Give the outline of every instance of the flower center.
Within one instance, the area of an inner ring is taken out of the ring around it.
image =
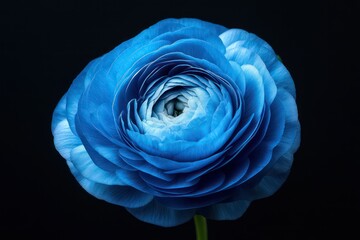
[[[185,108],[188,107],[187,100],[183,95],[181,95],[177,96],[177,97],[166,102],[165,101],[164,110],[168,116],[176,117],[182,114]]]

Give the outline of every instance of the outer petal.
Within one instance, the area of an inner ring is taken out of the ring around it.
[[[80,140],[71,130],[65,114],[66,112],[66,95],[62,97],[62,98],[58,104],[53,114],[52,127],[52,133],[54,137],[54,141],[55,147],[62,157],[70,161],[70,156],[72,149],[81,145],[82,144]]]
[[[123,181],[122,181],[117,177],[115,173],[106,171],[100,168],[96,165],[94,163],[85,149],[83,145],[81,145],[71,150],[71,161],[76,169],[76,170],[80,172],[82,176],[83,176],[91,181],[98,183],[109,185],[124,185]]]
[[[288,71],[278,58],[276,54],[270,45],[262,39],[257,36],[256,35],[240,29],[231,29],[219,35],[225,46],[231,48],[230,46],[235,43],[237,43],[237,48],[241,47],[246,48],[250,50],[261,57],[274,80],[278,88],[283,88],[290,92],[289,93],[295,97],[295,86],[293,80],[290,75]]]
[[[231,202],[227,203],[223,203],[215,204],[211,206],[199,210],[199,212],[207,218],[209,219],[218,220],[234,220],[240,218],[245,212],[249,206],[250,205],[250,201],[241,200],[239,201]]]
[[[182,18],[178,19],[170,18],[161,21],[154,25],[154,28],[159,27],[170,26],[168,25],[173,26],[179,24],[180,24],[186,27],[195,27],[209,31],[212,31],[214,34],[219,35],[228,29],[220,25],[208,22],[193,18]]]
[[[133,188],[126,186],[119,186],[113,185],[113,186],[96,183],[85,178],[81,174],[74,166],[71,162],[67,161],[69,167],[72,173],[83,188],[89,193],[95,197],[102,200],[118,205],[126,207],[140,207],[145,205],[149,203],[153,198],[151,195],[143,193]]]
[[[187,210],[177,210],[170,208],[166,207],[162,205],[156,201],[152,201],[151,203],[143,207],[137,208],[126,208],[130,213],[142,221],[154,224],[165,227],[170,227],[174,226],[179,225],[188,221],[194,216],[195,210],[191,209]]]
[[[274,104],[279,104],[282,106],[277,106],[278,110],[283,109],[282,111],[285,115],[285,124],[283,133],[278,143],[273,150],[270,162],[256,175],[247,182],[239,187],[231,199],[244,199],[250,201],[270,196],[280,188],[287,178],[290,172],[293,160],[293,155],[298,148],[300,143],[300,125],[297,116],[297,112],[295,102],[292,96],[284,90],[280,90],[278,93],[277,99],[275,99]]]
[[[75,79],[71,85],[66,95],[66,119],[67,117],[72,132],[77,135],[75,124],[75,115],[77,114],[78,110],[79,99],[87,87],[93,79],[97,72],[100,64],[103,58],[99,58],[90,62],[81,72]]]

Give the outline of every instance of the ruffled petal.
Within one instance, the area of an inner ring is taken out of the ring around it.
[[[82,176],[81,174],[74,166],[71,162],[67,161],[69,167],[71,171],[77,180],[84,189],[89,193],[95,197],[99,199],[104,200],[110,203],[118,205],[125,207],[130,207],[132,208],[141,207],[147,204],[153,200],[153,196],[141,192],[133,188],[127,186],[107,185],[93,182]]]
[[[73,148],[71,152],[71,161],[74,166],[81,174],[83,176],[89,180],[98,183],[108,185],[124,185],[124,182],[119,179],[116,175],[115,173],[106,171],[100,168],[96,165],[94,163],[85,149],[83,145],[80,145],[80,146]]]
[[[75,119],[75,115],[77,114],[79,101],[82,95],[85,90],[89,85],[98,71],[99,67],[101,64],[103,58],[98,58],[91,61],[80,73],[75,79],[72,83],[66,95],[66,116],[69,122],[70,127],[72,131],[76,134]]]
[[[241,66],[246,65],[250,65],[256,68],[260,76],[262,77],[264,86],[265,94],[265,99],[266,103],[271,104],[276,95],[277,91],[277,87],[275,82],[262,59],[255,53],[245,48],[241,48],[240,46],[235,46],[228,49],[225,56],[231,61],[237,62]]]
[[[249,206],[250,205],[250,201],[240,200],[241,201],[236,201],[227,203],[223,203],[215,204],[211,206],[198,210],[198,212],[204,216],[209,219],[216,220],[234,220],[240,218],[245,212]]]
[[[137,208],[126,208],[130,213],[139,219],[145,222],[154,224],[165,227],[170,227],[179,225],[184,223],[190,220],[195,214],[195,210],[191,209],[185,210],[178,210],[164,206],[155,200],[143,207]]]
[[[262,39],[257,36],[256,35],[240,29],[230,29],[220,35],[220,37],[226,47],[237,42],[237,48],[241,47],[246,48],[250,50],[261,57],[265,64],[272,77],[276,83],[277,87],[286,89],[292,96],[296,95],[294,82],[289,72],[278,58],[276,54],[270,45]]]
[[[53,114],[52,123],[52,133],[54,137],[54,143],[55,147],[62,157],[70,161],[71,150],[75,148],[82,145],[80,140],[71,130],[68,122],[65,115],[66,109],[65,111],[66,105],[66,94],[60,101],[57,106]]]

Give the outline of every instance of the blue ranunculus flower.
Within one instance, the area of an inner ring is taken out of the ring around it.
[[[295,99],[295,89],[292,77],[269,45],[257,36],[240,29],[232,29],[196,19],[167,19],[157,23],[104,55],[90,62],[74,81],[55,109],[52,121],[52,131],[56,148],[65,159],[71,171],[83,188],[95,197],[126,208],[130,213],[142,221],[163,226],[176,226],[189,220],[197,213],[210,219],[221,220],[237,219],[244,213],[251,201],[269,196],[275,192],[286,179],[292,164],[294,153],[300,144],[300,127]]]

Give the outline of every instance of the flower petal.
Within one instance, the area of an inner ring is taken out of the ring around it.
[[[215,204],[205,208],[199,210],[199,213],[206,217],[206,218],[214,220],[234,220],[240,218],[245,212],[249,206],[250,205],[250,201],[241,200],[233,202]]]
[[[119,179],[116,175],[115,173],[106,171],[96,166],[85,149],[83,145],[81,145],[71,150],[71,161],[74,166],[81,174],[83,176],[89,180],[94,182],[103,184],[108,185],[124,185],[124,182]]]
[[[67,161],[69,167],[71,171],[77,180],[84,189],[89,193],[95,197],[99,199],[104,200],[110,203],[126,207],[141,207],[147,204],[152,201],[153,197],[150,195],[139,191],[133,188],[127,186],[107,185],[93,182],[82,176],[81,174],[74,166],[71,162]]]
[[[295,97],[295,86],[293,80],[288,71],[282,63],[278,58],[277,55],[269,44],[254,34],[248,32],[240,29],[231,29],[219,35],[226,47],[228,47],[235,42],[239,43],[237,47],[241,47],[246,48],[260,56],[264,62],[267,68],[275,82],[278,88],[283,88],[287,90],[291,95]]]
[[[170,227],[179,225],[184,223],[190,220],[195,214],[195,210],[191,209],[187,210],[178,210],[171,208],[169,208],[161,204],[157,201],[153,200],[152,202],[148,204],[143,207],[137,208],[126,208],[130,213],[139,219],[145,222],[154,224],[165,227]]]
[[[62,157],[70,161],[70,156],[72,149],[81,145],[82,145],[80,140],[71,130],[68,122],[65,116],[66,98],[66,94],[58,104],[54,112],[52,122],[52,133],[54,137],[54,143],[55,147]]]

